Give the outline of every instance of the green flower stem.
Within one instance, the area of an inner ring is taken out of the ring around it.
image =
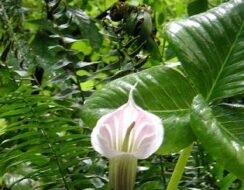
[[[134,188],[135,181],[137,168],[137,158],[134,157],[130,155],[123,155],[121,156],[120,156],[112,158],[109,159],[109,176],[110,190],[133,190]]]
[[[183,173],[188,159],[190,155],[192,150],[193,144],[191,144],[191,145],[184,149],[181,154],[177,162],[172,175],[168,185],[167,188],[167,190],[176,190],[177,188]]]

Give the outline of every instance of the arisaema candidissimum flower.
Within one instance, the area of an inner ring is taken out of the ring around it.
[[[133,98],[133,93],[135,86],[130,89],[128,102],[118,108],[114,111],[101,117],[93,130],[91,136],[91,142],[94,149],[102,155],[109,159],[109,170],[110,190],[133,190],[137,167],[137,159],[146,159],[156,151],[160,146],[162,144],[164,132],[162,121],[159,117],[139,107],[135,102]]]

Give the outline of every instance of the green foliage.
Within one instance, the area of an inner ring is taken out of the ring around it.
[[[182,24],[181,22],[169,24],[167,33],[170,41],[175,48],[179,58],[181,59],[184,70],[188,75],[199,91],[209,103],[216,104],[220,101],[224,101],[223,99],[241,95],[242,97],[244,90],[243,83],[244,79],[242,75],[244,71],[243,42],[243,36],[244,32],[243,27],[244,14],[243,16],[244,3],[241,1],[232,1],[231,3],[223,5],[200,16],[193,17]],[[216,124],[205,116],[201,116],[203,120],[210,122],[205,124],[205,129],[201,128],[203,131],[202,136],[198,130],[193,131],[195,134],[213,156],[218,158],[229,171],[233,171],[239,178],[243,179],[243,171],[239,168],[244,168],[242,156],[243,152],[242,130],[243,123],[241,120],[243,113],[243,109],[237,107],[232,110],[240,116],[234,119],[227,116],[229,121],[238,122],[237,127],[240,131],[235,131],[236,126],[231,126],[225,127],[225,123],[221,124]],[[222,132],[217,130],[219,128],[224,128],[230,136],[226,138],[226,134],[221,135]],[[234,113],[230,108],[226,115],[233,115]],[[186,48],[185,44],[190,44],[191,48]],[[204,110],[204,107],[199,107],[198,110]],[[196,127],[201,124],[196,122]],[[209,145],[204,143],[210,141]],[[233,165],[229,164],[235,160]],[[213,136],[212,140],[208,137]],[[231,152],[225,153],[224,150]],[[226,10],[222,13],[220,10]],[[215,126],[216,129],[210,129]],[[211,134],[211,130],[215,132]],[[207,136],[203,137],[204,133]],[[202,142],[201,138],[205,139]],[[212,26],[215,26],[214,30]],[[209,126],[209,132],[207,129]]]
[[[244,149],[242,143],[239,139],[234,137],[233,133],[231,133],[225,128],[218,121],[212,114],[210,109],[207,104],[201,96],[197,96],[193,101],[193,113],[191,116],[191,126],[194,132],[194,133],[202,144],[218,161],[224,165],[224,167],[231,171],[243,180],[244,178]],[[240,116],[240,119],[244,117]]]
[[[195,89],[190,84],[186,77],[178,71],[164,66],[157,66],[141,72],[115,81],[111,83],[104,88],[97,92],[87,100],[85,106],[83,107],[81,116],[87,124],[92,128],[95,124],[97,119],[106,113],[110,112],[126,102],[127,102],[128,90],[138,81],[138,84],[134,94],[135,101],[145,109],[161,117],[165,125],[165,135],[166,133],[164,144],[161,151],[164,153],[177,152],[186,146],[188,146],[194,139],[188,124],[190,119],[189,115],[189,111],[191,108],[191,102],[196,94]]]
[[[108,189],[107,168],[107,161],[95,153],[90,147],[90,131],[100,116],[111,111],[127,101],[128,90],[138,80],[138,84],[134,95],[137,103],[144,108],[158,115],[163,119],[165,127],[165,139],[163,145],[156,155],[147,160],[140,161],[136,189],[165,189],[177,158],[176,153],[196,140],[200,143],[195,145],[182,179],[179,189],[240,189],[244,187],[238,177],[243,179],[243,167],[242,151],[234,150],[235,146],[243,146],[243,90],[243,9],[243,0],[233,0],[207,12],[203,12],[223,2],[219,0],[199,1],[183,0],[162,0],[156,1],[148,0],[128,1],[128,5],[143,10],[143,2],[152,8],[146,13],[136,12],[132,25],[134,30],[130,33],[123,20],[112,21],[104,17],[98,20],[98,16],[106,12],[116,1],[45,0],[41,1],[27,0],[0,0],[0,189]],[[201,12],[205,13],[179,21],[166,25],[168,21],[185,17]],[[195,99],[192,106],[192,101],[200,92],[205,100]],[[172,62],[164,64],[157,60],[159,53],[163,62],[171,60]],[[145,47],[141,45],[146,41],[149,45]],[[160,62],[159,66],[151,67]],[[214,126],[214,131],[208,126]],[[109,81],[114,81],[105,86]],[[196,6],[199,2],[202,6]]]
[[[244,17],[243,13],[244,5],[242,1],[234,0],[229,3],[224,4],[203,14],[192,17],[188,19],[172,23],[167,26],[166,33],[168,39],[178,57],[182,61],[182,66],[175,68],[168,68],[165,66],[155,67],[127,77],[119,79],[111,83],[88,99],[84,107],[83,111],[89,114],[82,114],[85,120],[90,120],[97,119],[102,115],[117,107],[126,101],[127,97],[128,91],[132,85],[138,82],[137,90],[135,93],[135,98],[137,103],[144,108],[162,117],[166,127],[165,142],[162,146],[162,150],[167,150],[178,151],[178,148],[185,147],[194,140],[194,136],[200,141],[209,153],[219,161],[229,171],[235,173],[238,178],[243,179],[243,171],[239,168],[243,168],[242,150],[243,144],[243,124],[242,120],[243,110],[237,106],[230,104],[231,108],[221,109],[220,102],[226,102],[227,98],[238,97],[242,96],[244,91],[243,85],[243,73],[244,69],[243,64],[244,59],[243,54],[243,23]],[[192,115],[190,108],[193,98],[197,93],[202,94],[210,106],[213,106],[216,111],[216,117],[220,117],[219,124],[214,126],[216,129],[222,128],[231,135],[227,137],[217,130],[212,129],[210,134],[206,128],[212,125],[211,117],[202,115],[205,109],[204,107],[199,107],[194,109],[198,114],[198,118],[191,116],[196,119],[190,122],[197,126],[192,126],[194,134],[189,129],[190,119],[187,119],[187,114]],[[175,72],[176,68],[184,78],[179,79],[177,75],[170,75],[171,72]],[[179,117],[176,113],[185,113],[184,117]],[[206,123],[200,125],[201,119]],[[168,123],[170,117],[173,123]],[[233,122],[232,127],[227,122]],[[222,148],[226,148],[226,155]],[[228,162],[239,162],[231,164]],[[223,113],[226,118],[223,120]],[[173,128],[173,133],[169,132]],[[188,139],[188,144],[184,139]]]
[[[199,90],[200,93],[210,102],[217,101],[217,100],[243,94],[244,90],[242,83],[244,79],[243,74],[244,69],[243,64],[244,56],[243,52],[244,46],[243,47],[244,34],[243,21],[244,17],[243,12],[244,6],[243,2],[237,0],[223,5],[204,14],[190,18],[181,22],[174,22],[168,26],[167,35],[169,40],[174,47],[178,56],[182,62],[183,69],[189,76],[194,84]]]
[[[206,0],[195,0],[191,2],[190,1],[187,7],[187,11],[189,16],[201,13],[202,12],[206,12],[204,11],[208,10],[208,1]]]
[[[81,171],[86,167],[86,164],[80,167],[76,164],[78,159],[82,164],[83,156],[89,153],[89,149],[84,147],[89,147],[89,138],[85,133],[86,129],[82,127],[79,120],[71,119],[73,110],[71,106],[73,102],[59,98],[54,99],[47,96],[39,95],[32,96],[30,89],[21,89],[21,91],[0,99],[0,118],[5,118],[4,123],[4,130],[1,134],[0,139],[1,139],[0,166],[1,175],[6,180],[6,184],[10,189],[14,188],[20,182],[26,183],[26,188],[30,189],[35,188],[50,189],[54,187],[59,188],[74,189],[77,185],[70,182],[79,177],[84,180],[88,180]],[[16,178],[9,181],[7,179],[12,176],[16,176]],[[3,129],[1,124],[1,129]]]

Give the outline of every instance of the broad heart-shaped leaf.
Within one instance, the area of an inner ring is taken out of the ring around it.
[[[138,83],[134,92],[134,98],[136,103],[144,109],[149,111],[157,115],[162,118],[165,129],[165,136],[163,145],[159,153],[167,153],[176,152],[189,145],[194,139],[192,132],[189,126],[191,105],[192,100],[195,96],[196,92],[185,76],[176,70],[162,66],[157,66],[138,73],[130,75],[112,82],[102,89],[94,93],[86,102],[81,112],[81,117],[84,119],[85,123],[91,127],[95,126],[97,120],[103,115],[110,112],[127,102],[128,98],[128,92],[135,83]]]
[[[232,132],[239,133],[230,129],[235,130],[237,128],[230,126],[226,125],[225,127],[219,122],[218,117],[215,117],[212,111],[209,107],[205,101],[202,96],[197,96],[193,101],[193,112],[191,116],[191,126],[194,133],[205,149],[220,163],[228,170],[233,173],[238,177],[244,181],[244,143],[239,140]],[[217,115],[220,115],[220,120],[223,120],[222,115],[217,113]],[[241,120],[243,125],[243,117],[238,118]],[[240,114],[243,116],[243,110]],[[244,134],[240,134],[240,138],[242,136]],[[243,132],[243,128],[240,132]],[[226,113],[229,112],[225,110]],[[237,117],[234,118],[237,119]]]
[[[168,40],[174,48],[178,57],[182,62],[185,70],[201,94],[210,102],[244,93],[244,0],[233,0],[231,1],[200,15],[194,16],[182,21],[173,22],[167,26],[166,33]]]

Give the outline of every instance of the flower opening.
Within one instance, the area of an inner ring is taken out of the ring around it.
[[[93,130],[91,137],[92,145],[94,149],[105,157],[110,158],[125,154],[130,154],[134,156],[139,159],[144,159],[148,157],[156,151],[160,146],[163,140],[163,133],[164,135],[163,125],[159,117],[151,113],[144,110],[135,104],[133,97],[133,92],[134,88],[131,88],[129,95],[129,99],[127,103],[121,106],[113,112],[103,116],[98,120],[97,124]]]
[[[134,87],[130,90],[128,102],[117,109],[113,112],[105,115],[100,118],[92,132],[91,137],[91,142],[94,149],[101,154],[109,159],[109,174],[110,190],[133,190],[136,175],[137,159],[145,159],[155,152],[160,146],[163,140],[164,131],[162,122],[159,117],[142,109],[134,103],[133,94]]]

